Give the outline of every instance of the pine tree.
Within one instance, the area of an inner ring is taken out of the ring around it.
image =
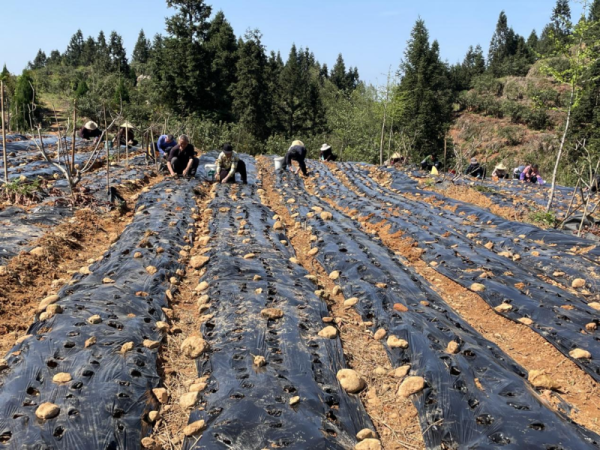
[[[142,29],[139,34],[132,56],[132,63],[145,64],[147,63],[150,56],[151,46],[150,40],[146,39],[144,31]]]
[[[96,61],[97,55],[96,43],[93,37],[89,36],[85,42],[83,47],[81,61],[82,59],[82,64],[87,66],[92,65]]]
[[[447,67],[439,60],[439,44],[435,41],[430,47],[429,40],[429,35],[423,20],[419,19],[416,23],[412,31],[399,72],[401,79],[395,98],[396,107],[399,126],[415,134],[415,147],[423,154],[438,153],[442,145],[444,134],[451,117],[451,109],[452,101]]]
[[[11,75],[7,68],[6,64],[3,65],[3,69],[0,73],[0,80],[6,82],[8,81]]]
[[[219,11],[212,20],[206,36],[204,47],[207,54],[207,60],[211,62],[210,71],[208,75],[208,85],[209,103],[207,107],[212,113],[213,118],[218,121],[233,121],[231,89],[236,80],[237,42],[233,29],[225,17],[223,12]]]
[[[279,107],[279,102],[282,97],[282,88],[280,83],[281,75],[285,65],[284,64],[280,52],[271,51],[267,64],[266,70],[266,74],[268,98],[268,103],[272,106],[268,114],[268,127],[272,132],[279,133],[285,132],[286,128],[282,120],[283,114]]]
[[[78,30],[72,37],[66,51],[65,52],[64,56],[66,64],[72,66],[77,66],[81,64],[81,57],[83,52],[84,40],[83,35],[81,30]]]
[[[267,125],[268,113],[271,108],[268,95],[268,85],[266,77],[267,59],[264,49],[260,32],[256,30],[246,33],[244,42],[239,45],[237,68],[238,79],[233,89],[233,109],[240,124],[255,137],[262,140],[266,139],[270,133]]]
[[[98,37],[96,41],[96,56],[95,65],[96,69],[100,71],[105,72],[110,70],[111,62],[110,53],[104,32],[100,30]]]
[[[589,20],[591,22],[595,22],[600,21],[600,0],[593,0],[592,4],[590,5]]]
[[[329,78],[333,84],[341,90],[345,90],[349,88],[348,84],[348,80],[346,71],[346,67],[343,59],[342,54],[339,54],[335,64],[330,74]]]
[[[570,33],[571,27],[571,12],[569,4],[569,0],[558,0],[553,10],[551,21],[552,28],[555,34],[555,39],[564,44]]]
[[[280,97],[276,99],[278,108],[281,112],[281,121],[284,127],[287,137],[294,137],[298,131],[302,129],[306,118],[306,97],[305,92],[308,82],[308,75],[302,63],[300,54],[294,44],[291,49],[286,63],[280,75],[279,85],[281,86]]]
[[[28,64],[31,69],[40,69],[46,66],[47,62],[47,57],[45,53],[40,49],[39,50],[33,62]]]
[[[498,77],[505,75],[505,63],[510,54],[510,48],[512,44],[513,35],[512,31],[508,26],[508,22],[507,17],[504,11],[502,11],[497,22],[496,29],[490,44],[488,56],[488,67],[493,76]]]
[[[531,34],[530,35],[527,40],[527,44],[530,49],[535,52],[538,51],[539,43],[539,39],[537,34],[535,30],[532,30]]]
[[[20,131],[30,130],[35,125],[35,121],[39,116],[39,110],[33,105],[37,105],[37,100],[35,91],[33,88],[34,81],[29,71],[24,70],[21,76],[18,77],[14,94],[11,105],[11,110],[12,114],[11,123],[14,128]]]
[[[115,72],[119,72],[125,74],[129,74],[129,66],[122,38],[116,31],[112,31],[110,37],[108,51],[110,58],[110,63],[111,71]]]
[[[49,57],[47,61],[47,65],[59,65],[61,62],[63,58],[61,54],[58,50],[52,50]]]

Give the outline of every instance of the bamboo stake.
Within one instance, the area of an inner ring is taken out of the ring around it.
[[[108,134],[106,114],[106,107],[104,104],[103,109],[104,114],[105,136],[106,155],[107,165],[107,170],[106,168],[107,176],[107,197],[110,193],[110,178],[109,174],[110,168],[110,147],[109,143]]]
[[[0,90],[1,116],[2,116],[1,120],[2,128],[3,150],[4,175],[4,180],[7,185],[8,183],[8,170],[7,161],[6,138],[5,122],[4,109],[4,82],[0,80]]]
[[[71,157],[71,173],[74,173],[75,169],[75,151],[76,145],[75,141],[76,137],[76,125],[77,111],[76,107],[78,101],[74,100],[73,124],[72,142]]]
[[[126,156],[126,163],[125,167],[128,167],[128,130],[130,128],[126,127],[125,130],[125,138]]]

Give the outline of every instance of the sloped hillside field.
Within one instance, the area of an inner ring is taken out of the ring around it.
[[[361,164],[309,162],[309,178],[275,170],[272,158],[242,156],[249,171],[248,184],[213,184],[206,181],[203,166],[214,161],[217,153],[203,154],[197,179],[157,179],[132,199],[131,214],[110,242],[84,254],[88,262],[59,283],[13,286],[20,248],[42,242],[50,231],[23,216],[11,228],[2,262],[12,276],[0,275],[3,304],[0,313],[8,318],[11,303],[22,305],[1,340],[13,346],[0,361],[0,449],[363,449],[521,449],[572,450],[600,448],[600,331],[600,250],[593,241],[515,221],[482,206],[421,187],[406,173]],[[145,178],[146,168],[135,168],[117,173],[124,178]],[[499,190],[490,205],[511,206]],[[89,178],[101,185],[102,171]],[[53,221],[63,222],[73,215],[67,214]]]

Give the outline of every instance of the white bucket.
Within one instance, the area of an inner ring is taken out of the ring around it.
[[[216,164],[206,164],[204,167],[206,175],[207,180],[212,181],[216,180],[215,179],[216,169]]]
[[[286,158],[282,157],[276,157],[275,156],[274,161],[275,170],[281,170],[283,167],[284,159]]]

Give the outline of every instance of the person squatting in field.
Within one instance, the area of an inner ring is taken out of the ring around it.
[[[182,175],[189,177],[195,177],[199,163],[199,159],[195,155],[195,148],[189,141],[189,137],[186,135],[181,135],[178,140],[178,145],[171,148],[167,161],[167,168],[172,176]]]
[[[219,155],[216,161],[216,180],[222,183],[235,183],[235,173],[239,173],[243,184],[247,184],[247,175],[246,166],[243,160],[240,159],[238,154],[234,152],[231,144],[227,143],[223,145],[222,151]]]

